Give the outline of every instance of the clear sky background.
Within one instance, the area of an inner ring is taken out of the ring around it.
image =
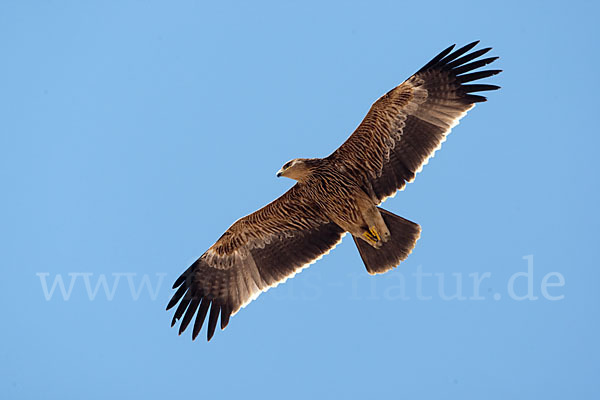
[[[111,1],[1,1],[0,6],[0,220],[2,329],[0,333],[0,399],[212,398],[267,398],[530,399],[599,398],[600,314],[598,247],[600,189],[598,176],[599,8],[595,2],[297,2],[290,2]],[[494,65],[505,72],[487,81],[504,87],[467,115],[418,178],[383,207],[422,225],[424,233],[411,257],[397,269],[378,277],[369,277],[349,236],[332,253],[285,284],[268,292],[232,318],[228,328],[206,344],[204,329],[197,342],[169,327],[172,313],[164,311],[174,279],[235,221],[285,192],[293,183],[274,174],[289,158],[326,156],[344,141],[362,119],[373,101],[409,76],[450,43],[464,44],[479,39],[501,59]],[[476,293],[473,280],[482,280]]]

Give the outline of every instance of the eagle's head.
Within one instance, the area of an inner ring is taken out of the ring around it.
[[[298,181],[302,181],[306,178],[311,174],[312,159],[297,158],[289,161],[283,165],[283,167],[276,173],[277,177],[285,177],[293,179]]]

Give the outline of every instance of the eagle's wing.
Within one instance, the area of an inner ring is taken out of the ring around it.
[[[207,336],[209,341],[212,337],[220,314],[222,330],[228,324],[229,318],[261,293],[293,276],[298,272],[327,253],[340,242],[344,232],[340,227],[330,221],[319,212],[319,207],[304,196],[302,187],[295,185],[285,194],[261,209],[235,222],[216,243],[212,246],[177,279],[172,288],[178,288],[167,306],[167,310],[179,303],[171,325],[183,317],[179,331],[181,335],[196,314],[192,336],[194,340],[199,332],[210,308]]]
[[[443,51],[407,80],[383,96],[374,103],[363,121],[345,143],[328,157],[341,168],[357,178],[365,191],[377,205],[413,180],[417,173],[441,145],[453,126],[478,102],[487,101],[484,97],[472,93],[498,89],[495,85],[465,83],[496,75],[500,70],[473,71],[494,61],[497,57],[478,59],[491,48],[470,52],[479,42],[474,42],[452,52],[454,45]]]

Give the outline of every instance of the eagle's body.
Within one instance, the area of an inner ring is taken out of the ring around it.
[[[377,207],[380,203],[413,180],[416,174],[440,146],[453,126],[477,103],[487,99],[471,93],[497,89],[494,85],[465,83],[498,74],[499,70],[470,72],[492,62],[497,58],[488,58],[472,61],[487,52],[489,48],[468,53],[478,42],[474,42],[452,53],[453,46],[438,55],[414,75],[376,101],[361,124],[345,143],[328,157],[320,159],[295,159],[285,164],[277,175],[297,179],[297,184],[279,198],[257,211],[237,221],[186,271],[175,281],[174,288],[178,288],[167,308],[179,303],[172,323],[183,317],[179,333],[185,330],[196,314],[192,338],[197,336],[210,308],[208,339],[213,335],[220,314],[222,329],[228,324],[229,318],[263,291],[284,281],[331,250],[347,231],[352,235],[369,273],[381,273],[393,268],[406,258],[414,247],[421,231],[419,225]]]
[[[356,176],[349,174],[343,164],[336,161],[334,156],[321,159],[295,159],[289,168],[280,172],[278,176],[288,176],[297,180],[298,190],[302,191],[300,196],[313,201],[313,208],[319,209],[321,214],[329,220],[334,222],[345,231],[357,236],[361,236],[372,227],[376,226],[387,240],[389,233],[372,200],[365,192]],[[374,242],[366,240],[375,247],[380,247],[381,242]]]

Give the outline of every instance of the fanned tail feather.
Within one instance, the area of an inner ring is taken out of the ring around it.
[[[419,225],[394,214],[381,208],[378,208],[391,234],[389,241],[383,244],[381,248],[377,249],[371,246],[363,240],[353,237],[359,252],[369,274],[376,274],[383,273],[397,266],[408,257],[420,236],[421,229]]]

